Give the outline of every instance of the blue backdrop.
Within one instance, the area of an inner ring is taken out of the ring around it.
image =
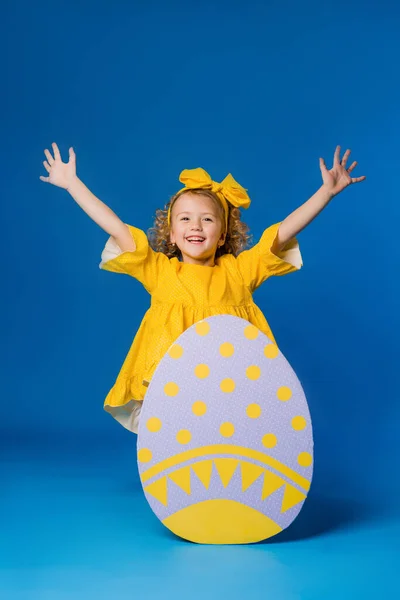
[[[257,241],[265,227],[284,218],[317,190],[321,183],[318,158],[322,155],[330,168],[336,144],[353,149],[351,158],[360,162],[354,175],[367,175],[367,180],[344,191],[299,237],[305,267],[297,274],[268,280],[254,296],[269,321],[280,346],[304,386],[313,420],[315,443],[314,490],[378,507],[394,505],[399,488],[395,467],[398,458],[399,388],[396,382],[398,321],[398,165],[400,84],[398,77],[400,10],[394,2],[276,2],[204,1],[195,5],[177,0],[166,2],[83,1],[30,3],[19,0],[3,8],[1,46],[3,58],[2,131],[2,396],[1,435],[9,448],[29,444],[30,452],[46,443],[49,454],[57,440],[68,439],[113,449],[135,461],[135,438],[103,411],[103,400],[115,379],[149,303],[149,296],[135,279],[101,271],[98,266],[107,235],[83,213],[65,191],[42,182],[44,151],[55,140],[67,161],[69,145],[76,149],[78,176],[125,221],[147,231],[156,212],[178,188],[181,169],[202,166],[218,181],[229,172],[249,191],[253,204],[243,215]]]

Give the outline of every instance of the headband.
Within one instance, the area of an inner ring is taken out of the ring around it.
[[[201,168],[183,170],[180,175],[179,179],[185,186],[183,189],[179,190],[178,194],[191,189],[204,189],[209,190],[215,193],[221,201],[225,215],[225,225],[227,231],[228,221],[228,202],[235,207],[247,209],[250,205],[251,201],[245,189],[229,174],[225,178],[221,183],[213,181],[207,172]],[[168,224],[170,227],[172,205],[168,210]]]

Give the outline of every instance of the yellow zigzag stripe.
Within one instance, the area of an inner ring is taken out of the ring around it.
[[[212,472],[212,468],[213,464],[212,460],[206,460],[198,462],[191,465],[191,467],[194,472],[206,489],[208,489],[210,483]]]
[[[236,469],[238,464],[239,464],[239,460],[230,458],[218,458],[213,460],[224,488],[228,486]]]
[[[242,487],[243,492],[247,490],[265,471],[263,467],[250,463],[241,462]]]
[[[172,481],[185,492],[189,495],[191,494],[191,479],[190,466],[187,466],[180,469],[169,474],[168,478]]]
[[[305,499],[306,495],[289,484],[279,476],[265,469],[252,464],[247,463],[234,459],[222,458],[220,459],[215,459],[214,463],[222,483],[225,488],[228,486],[236,469],[238,464],[240,464],[242,477],[242,491],[246,490],[264,473],[264,477],[261,500],[264,500],[284,485],[285,487],[281,509],[281,513],[283,513]],[[191,467],[195,473],[207,490],[210,484],[212,469],[212,460],[207,460],[200,463],[195,463],[194,467],[186,466],[168,475],[161,478],[144,488],[145,492],[154,497],[166,507],[168,504],[168,491],[167,480],[169,479],[187,494],[191,496]]]
[[[169,505],[168,504],[168,500],[167,483],[166,477],[163,477],[146,487],[145,490],[146,492],[155,498],[165,506]]]
[[[310,481],[289,467],[274,458],[256,450],[232,445],[225,445],[213,445],[195,448],[170,457],[151,467],[141,474],[142,483],[146,483],[150,479],[167,469],[189,460],[205,456],[226,454],[231,455],[236,455],[237,459],[249,458],[253,459],[276,470],[290,479],[305,490],[308,491],[310,487]]]

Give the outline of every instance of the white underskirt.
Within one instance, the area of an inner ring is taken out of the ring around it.
[[[137,434],[138,430],[140,415],[142,408],[143,401],[131,400],[122,406],[114,407],[106,405],[105,408],[106,412],[110,413],[123,427],[132,432]]]

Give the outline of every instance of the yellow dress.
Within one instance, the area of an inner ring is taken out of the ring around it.
[[[127,225],[136,245],[135,252],[122,252],[112,237],[108,240],[101,256],[100,269],[130,275],[142,283],[151,296],[151,306],[146,312],[117,378],[105,400],[104,408],[125,427],[136,432],[141,405],[150,381],[157,366],[171,344],[188,328],[195,323],[210,316],[227,314],[243,318],[253,324],[274,341],[274,337],[265,317],[253,300],[252,294],[269,276],[286,274],[301,268],[302,260],[298,243],[295,238],[276,256],[271,250],[280,222],[265,230],[260,240],[253,248],[243,251],[236,258],[230,254],[226,254],[216,260],[216,264],[212,267],[180,262],[177,258],[169,259],[165,254],[152,250],[145,233],[138,228]]]

